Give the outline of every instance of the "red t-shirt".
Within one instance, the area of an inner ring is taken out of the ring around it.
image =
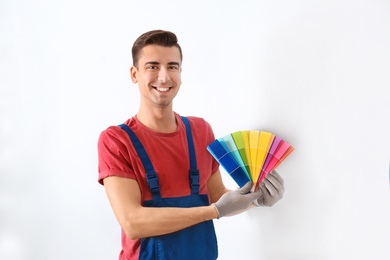
[[[125,122],[134,132],[144,147],[158,175],[159,180],[160,192],[162,197],[178,197],[190,195],[191,191],[189,181],[189,173],[190,165],[185,126],[179,115],[175,113],[178,128],[176,132],[166,134],[153,131],[145,126],[134,116]],[[118,126],[110,126],[100,134],[98,143],[99,175],[98,181],[103,185],[103,179],[109,176],[119,176],[133,179],[138,182],[141,192],[143,201],[153,199],[147,184],[146,175],[142,163],[126,132]],[[219,165],[207,150],[208,145],[215,140],[213,132],[210,125],[204,119],[195,117],[188,117],[191,127],[195,149],[197,165],[200,175],[200,194],[208,194],[207,186],[207,182],[211,175],[218,170]],[[122,251],[119,259],[138,259],[140,240],[132,240],[127,238],[122,231]]]

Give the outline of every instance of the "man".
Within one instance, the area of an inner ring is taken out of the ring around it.
[[[173,111],[173,100],[177,94],[181,85],[182,51],[175,34],[167,31],[157,30],[144,33],[135,41],[132,49],[133,65],[129,70],[133,83],[138,84],[140,95],[140,105],[138,113],[120,126],[111,126],[101,133],[98,144],[99,162],[99,182],[104,185],[107,195],[116,217],[122,229],[122,249],[119,259],[216,259],[218,255],[217,243],[212,220],[225,216],[237,214],[246,210],[253,206],[252,202],[257,205],[271,206],[282,197],[284,190],[282,178],[275,172],[270,173],[257,191],[250,192],[252,186],[250,182],[240,189],[230,192],[223,184],[218,164],[206,149],[208,144],[215,140],[211,127],[204,119],[196,117],[182,117]]]

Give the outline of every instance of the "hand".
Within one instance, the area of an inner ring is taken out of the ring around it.
[[[251,204],[253,200],[258,200],[261,194],[259,189],[253,193],[249,193],[252,187],[252,182],[248,182],[241,188],[234,191],[230,191],[222,195],[218,201],[214,204],[218,212],[220,218],[224,216],[231,215],[229,214],[240,212],[247,209]]]
[[[256,206],[272,206],[282,198],[284,193],[284,182],[280,175],[274,170],[267,175],[267,176],[260,185],[258,190],[261,190],[262,194],[259,198],[253,201]]]

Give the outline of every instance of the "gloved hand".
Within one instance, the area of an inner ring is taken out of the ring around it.
[[[280,175],[274,170],[273,169],[266,177],[260,185],[258,190],[261,190],[261,196],[257,199],[256,199],[252,202],[257,206],[272,206],[282,198],[284,193],[284,182]]]
[[[260,197],[261,193],[260,189],[252,193],[250,193],[252,186],[252,182],[247,182],[242,188],[232,191],[230,191],[222,195],[220,199],[214,204],[218,212],[220,218],[227,215],[237,212],[242,211],[246,209],[251,205],[252,201],[257,199]]]

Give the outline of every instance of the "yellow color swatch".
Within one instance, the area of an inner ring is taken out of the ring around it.
[[[261,131],[259,135],[258,140],[256,158],[253,168],[253,174],[252,172],[253,179],[257,182],[258,179],[262,168],[268,153],[270,147],[275,136],[271,133],[263,131]]]
[[[251,171],[251,173],[250,173],[252,181],[255,183],[257,179],[256,178],[256,167],[257,153],[259,141],[259,135],[260,131],[252,130],[250,130],[249,133],[249,145],[250,159],[249,163]]]

